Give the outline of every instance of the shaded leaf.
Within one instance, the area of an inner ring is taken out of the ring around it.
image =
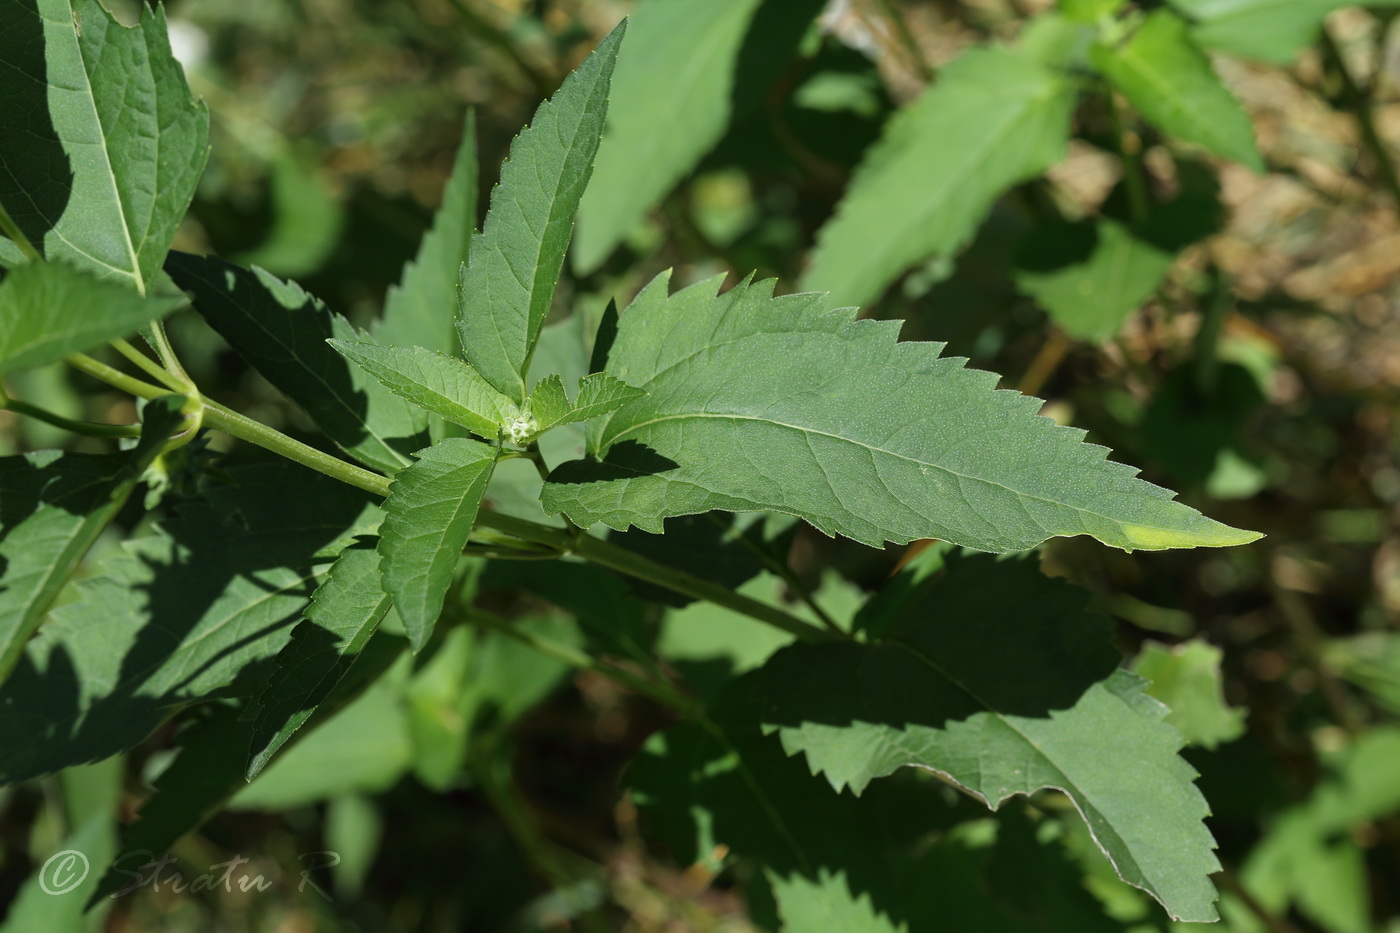
[[[73,589],[73,599],[52,612],[51,619],[29,642],[24,656],[0,691],[0,782],[9,783],[112,755],[136,744],[179,708],[211,698],[250,695],[264,684],[269,661],[286,645],[293,624],[305,607],[320,561],[342,549],[354,535],[370,532],[379,518],[367,494],[290,463],[227,470],[237,485],[212,487],[154,535],[134,540]]]
[[[1219,869],[1212,838],[1202,822],[1209,809],[1193,782],[1194,772],[1177,754],[1182,737],[1163,721],[1168,710],[1143,693],[1144,682],[1116,668],[1105,622],[1085,613],[1088,594],[1040,575],[1033,563],[967,557],[950,559],[949,572],[912,605],[885,641],[877,644],[797,644],[778,652],[761,669],[765,729],[777,732],[789,754],[803,753],[814,773],[824,773],[834,787],[863,792],[872,780],[910,765],[942,773],[995,810],[1013,796],[1053,787],[1069,795],[1122,879],[1153,894],[1177,920],[1214,920],[1216,894],[1208,876]]]
[[[881,140],[867,153],[834,217],[821,229],[803,287],[830,292],[833,303],[858,306],[873,301],[908,267],[931,256],[953,254],[974,234],[994,200],[1010,186],[1036,176],[1064,157],[1075,90],[1065,75],[1028,57],[1003,48],[974,48],[943,70],[937,83],[888,122]]]
[[[293,629],[289,643],[276,656],[277,669],[256,701],[256,719],[245,763],[247,779],[254,779],[283,745],[301,728],[343,677],[376,630],[391,602],[383,588],[379,555],[372,545],[356,545],[343,550],[313,595],[304,619]]]
[[[375,379],[349,364],[326,343],[330,337],[352,342],[365,341],[365,335],[294,283],[281,281],[260,269],[247,270],[212,257],[200,257],[176,252],[167,261],[167,271],[180,287],[191,293],[195,309],[247,361],[283,393],[302,408],[339,447],[370,466],[390,473],[410,463],[409,452],[427,443],[425,414],[397,397]]]
[[[1086,534],[1122,549],[1241,544],[1259,537],[1212,521],[1175,501],[1169,491],[1136,479],[1133,468],[1105,460],[1106,448],[1082,443],[1084,433],[1038,416],[1039,400],[994,388],[997,376],[964,368],[962,358],[937,358],[940,344],[896,343],[898,323],[852,320],[852,311],[822,311],[820,295],[771,296],[772,283],[744,284],[716,297],[717,279],[667,296],[665,275],[651,283],[623,314],[608,371],[649,394],[598,420],[589,441],[595,459],[562,464],[553,471],[541,497],[548,512],[562,511],[577,523],[660,531],[664,518],[713,510],[772,510],[800,516],[822,530],[873,545],[933,537],[991,552],[1026,549],[1052,536]]]
[[[183,396],[165,396],[145,405],[142,438],[131,452],[107,455],[46,451],[0,459],[0,683],[9,675],[51,604],[97,538],[117,514],[144,473],[182,422]]]
[[[1097,44],[1091,51],[1091,61],[1147,120],[1163,131],[1186,142],[1195,143],[1220,156],[1237,161],[1261,173],[1265,170],[1255,142],[1252,120],[1214,72],[1207,56],[1194,44],[1184,20],[1164,8],[1151,13],[1127,42],[1116,48]]]
[[[415,652],[423,649],[442,610],[455,567],[470,534],[499,450],[466,438],[449,438],[416,454],[417,462],[395,476],[383,506],[386,514],[380,533],[379,552],[383,559],[383,582],[405,626]]]
[[[128,336],[150,321],[162,317],[184,302],[180,297],[145,297],[114,280],[105,280],[64,262],[33,262],[11,270],[0,283],[0,372],[22,369],[52,363],[111,339]]]
[[[190,202],[207,157],[208,115],[204,104],[192,98],[179,63],[171,56],[164,9],[142,6],[139,26],[124,28],[95,0],[8,0],[3,4],[4,26],[0,31],[0,64],[4,66],[9,104],[0,113],[0,202],[44,257],[70,259],[103,277],[110,276],[143,294],[150,292],[176,230]]]
[[[585,62],[568,76],[553,98],[540,106],[531,125],[515,139],[492,199],[482,232],[473,236],[468,265],[462,269],[458,331],[465,357],[492,385],[521,405],[526,397],[525,379],[533,351],[553,299],[580,199],[588,182],[606,114],[609,85],[618,48],[626,28],[625,21],[601,42]]]

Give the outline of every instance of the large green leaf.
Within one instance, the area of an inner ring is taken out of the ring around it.
[[[476,227],[478,171],[475,117],[474,111],[469,111],[453,169],[431,229],[422,239],[416,258],[405,266],[400,284],[389,287],[382,316],[370,330],[379,344],[410,347],[415,346],[453,355],[459,351],[453,322],[457,309],[457,287],[460,267],[468,261],[471,237]]]
[[[705,4],[684,0],[644,0],[629,20],[629,39],[619,56],[609,108],[608,128],[598,152],[594,175],[579,207],[579,226],[574,258],[578,270],[586,272],[596,268],[644,214],[719,140],[729,122],[737,59],[748,28],[762,0],[714,0]]]
[[[1193,41],[1184,20],[1164,8],[1151,13],[1127,42],[1119,46],[1097,45],[1091,50],[1091,61],[1149,121],[1163,131],[1186,142],[1195,143],[1220,156],[1243,163],[1258,172],[1265,170],[1255,142],[1252,122],[1232,93],[1224,86],[1212,68],[1209,59]]]
[[[279,463],[228,470],[236,485],[213,487],[154,535],[136,540],[75,587],[72,599],[51,613],[51,621],[36,634],[0,694],[0,782],[8,783],[115,754],[138,743],[180,707],[212,697],[249,694],[262,687],[270,660],[284,647],[313,587],[318,563],[338,552],[355,535],[372,531],[379,516],[368,495],[297,466]]]
[[[150,290],[176,230],[188,206],[207,157],[208,117],[205,106],[191,97],[180,64],[171,56],[163,9],[143,6],[139,27],[123,28],[96,0],[3,0],[0,4],[0,67],[5,74],[7,104],[0,112],[0,203],[45,258],[67,258],[146,293]]]
[[[854,320],[851,310],[825,311],[817,294],[771,298],[772,283],[745,283],[717,297],[715,279],[667,296],[664,275],[647,287],[622,316],[607,371],[650,394],[590,423],[590,450],[601,459],[565,463],[552,471],[542,499],[549,512],[562,511],[577,523],[660,531],[664,518],[713,510],[772,510],[801,516],[828,534],[840,534],[871,545],[934,537],[986,551],[1021,550],[1054,536],[1086,534],[1123,549],[1242,544],[1259,536],[1216,523],[1172,499],[1172,492],[1137,479],[1133,468],[1105,460],[1106,448],[1083,443],[1083,433],[1038,416],[1039,400],[995,388],[996,375],[965,369],[961,358],[938,358],[939,344],[896,343],[898,323]]]
[[[1290,63],[1298,51],[1314,41],[1327,15],[1333,10],[1353,4],[1353,0],[1171,0],[1171,4],[1194,21],[1192,36],[1201,46],[1282,64]],[[1393,2],[1367,3],[1367,6],[1392,6]]]
[[[907,772],[876,784],[860,797],[836,791],[757,729],[747,676],[729,685],[706,722],[675,727],[655,736],[627,773],[649,836],[665,842],[683,865],[698,863],[715,872],[715,858],[754,860],[757,885],[769,886],[776,911],[765,896],[748,898],[756,926],[793,933],[826,930],[860,933],[949,930],[1006,933],[1115,930],[1055,845],[1037,844],[1005,817],[974,823],[977,839],[954,824],[976,814],[970,802],[958,802],[939,782]],[[1015,897],[988,896],[1005,884],[1014,886]]]
[[[469,263],[462,272],[458,331],[465,356],[491,384],[521,405],[526,399],[526,376],[534,347],[552,303],[580,199],[589,180],[604,121],[613,66],[626,25],[622,23],[604,39],[584,63],[567,77],[556,95],[539,108],[531,125],[515,139],[495,190],[482,232],[473,236]]]
[[[313,596],[304,618],[292,631],[291,640],[276,657],[277,669],[258,698],[255,723],[246,762],[247,777],[250,781],[265,767],[275,753],[300,729],[337,685],[373,635],[391,603],[383,588],[379,555],[373,546],[357,545],[344,549]]]
[[[0,283],[0,372],[27,368],[58,361],[72,353],[82,351],[108,340],[127,336],[154,319],[160,318],[183,302],[179,297],[145,297],[114,281],[99,279],[93,274],[60,261],[28,263],[11,270]]]
[[[331,347],[381,383],[390,391],[427,411],[433,412],[488,439],[495,439],[518,412],[515,403],[494,388],[469,364],[434,351],[417,347],[385,347],[362,341],[333,339],[328,341]]]
[[[0,683],[9,675],[52,602],[97,538],[117,514],[148,467],[180,424],[182,396],[167,396],[146,404],[142,439],[129,453],[100,455],[46,451],[0,459]]]
[[[889,121],[881,140],[869,151],[832,219],[822,228],[803,286],[829,292],[837,304],[861,305],[876,299],[895,278],[912,265],[931,256],[952,254],[972,236],[995,199],[1010,186],[1036,176],[1062,158],[1067,142],[1075,89],[1067,76],[1025,56],[999,47],[971,50],[945,69],[934,87]]]
[[[166,269],[179,286],[191,293],[194,307],[230,345],[282,392],[304,409],[322,430],[345,451],[370,466],[390,473],[411,463],[409,453],[427,442],[425,413],[392,394],[381,383],[345,360],[326,342],[330,337],[352,342],[366,340],[365,335],[294,283],[283,282],[260,269],[249,270],[212,258],[172,252]]]
[[[417,462],[395,476],[383,508],[386,512],[379,547],[383,560],[383,582],[396,607],[415,651],[423,649],[441,611],[459,556],[468,539],[498,455],[498,449],[466,438],[449,438],[416,454]]]
[[[1123,879],[1153,894],[1178,920],[1214,920],[1215,891],[1207,876],[1218,869],[1213,840],[1201,821],[1209,812],[1188,764],[1177,756],[1182,736],[1162,721],[1168,710],[1142,692],[1145,682],[1118,669],[1105,622],[1085,613],[1088,594],[1041,575],[1032,561],[953,556],[945,576],[934,578],[882,643],[795,644],[774,655],[761,670],[765,728],[777,732],[789,754],[803,753],[814,773],[824,773],[834,787],[863,792],[872,780],[910,765],[942,773],[995,810],[1013,796],[1051,787],[1067,793]]]

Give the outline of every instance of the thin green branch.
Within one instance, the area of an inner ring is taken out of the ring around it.
[[[1109,88],[1106,92],[1115,143],[1123,166],[1125,187],[1127,192],[1132,225],[1139,228],[1147,222],[1150,206],[1150,202],[1141,160],[1141,144],[1140,139],[1135,147],[1129,144],[1128,135],[1131,131],[1125,109],[1119,100],[1116,92]]]
[[[114,425],[74,420],[20,400],[11,398],[0,392],[0,409],[12,411],[82,435],[98,437],[139,437],[141,432],[140,425]]]
[[[170,389],[145,382],[128,375],[84,354],[78,353],[66,357],[64,361],[74,368],[132,395],[149,400],[172,393]]]
[[[1357,120],[1363,146],[1370,156],[1384,186],[1398,209],[1400,209],[1400,177],[1397,172],[1395,163],[1385,142],[1379,133],[1373,117],[1371,101],[1367,92],[1359,86],[1346,64],[1340,48],[1325,25],[1320,34],[1320,45],[1325,59],[1337,75],[1341,82],[1344,101]]]
[[[25,256],[32,261],[42,261],[43,257],[11,217],[2,205],[0,205],[0,232],[13,241]]]
[[[195,384],[184,368],[174,350],[161,320],[156,320],[149,326],[150,337],[155,348],[165,369],[178,383],[181,391],[192,392],[195,388]]]
[[[110,341],[111,346],[118,352],[148,375],[155,379],[173,391],[184,394],[190,390],[191,386],[182,384],[169,372],[136,347],[124,339],[117,339]]]
[[[804,602],[812,611],[826,628],[838,635],[845,635],[845,631],[825,610],[816,599],[812,592],[786,563],[768,550],[763,544],[755,540],[746,531],[738,533],[738,540],[771,572],[780,577],[792,593]],[[712,513],[710,519],[722,527],[727,528],[722,519]]]

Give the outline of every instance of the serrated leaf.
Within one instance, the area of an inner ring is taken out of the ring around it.
[[[154,319],[162,317],[184,302],[178,297],[145,297],[114,280],[104,280],[64,261],[27,263],[8,272],[0,283],[0,373],[61,361],[65,356],[132,333]]]
[[[49,607],[95,541],[120,510],[145,471],[181,422],[184,396],[169,396],[148,402],[144,412],[143,435],[136,448],[127,453],[102,455],[46,451],[0,459],[0,682],[4,681],[16,664]]]
[[[52,612],[50,621],[30,640],[23,658],[0,691],[0,783],[10,783],[115,754],[138,743],[180,707],[212,698],[250,694],[262,685],[267,664],[284,647],[314,585],[318,563],[342,549],[354,535],[371,532],[378,517],[369,495],[292,464],[283,463],[227,470],[237,486],[212,487],[202,500],[189,504],[157,534],[133,541],[74,588],[71,600]]]
[[[1011,797],[1053,787],[1068,794],[1122,879],[1151,893],[1177,920],[1215,920],[1215,891],[1207,876],[1219,868],[1211,836],[1202,823],[1209,809],[1193,782],[1193,769],[1178,755],[1181,735],[1162,721],[1168,710],[1142,692],[1146,682],[1115,668],[1105,624],[1085,614],[1086,594],[1040,575],[1033,563],[977,557],[952,560],[946,576],[912,607],[888,638],[879,644],[794,645],[773,656],[761,670],[765,728],[778,733],[788,754],[804,754],[813,772],[825,774],[834,787],[863,792],[871,780],[910,765],[942,773],[995,810]]]
[[[1023,263],[1013,276],[1019,290],[1032,297],[1068,335],[1076,338],[1099,343],[1115,335],[1128,317],[1153,295],[1175,258],[1173,254],[1135,236],[1126,226],[1104,218],[1091,226],[1059,225],[1045,229],[1040,237],[1034,237],[1026,252],[1037,264]],[[1064,257],[1065,262],[1046,261]]]
[[[1092,62],[1147,120],[1161,130],[1184,141],[1198,144],[1217,155],[1240,162],[1262,174],[1265,168],[1255,142],[1252,122],[1232,93],[1221,83],[1209,60],[1189,36],[1186,22],[1168,10],[1162,9],[1151,13],[1127,42],[1117,47],[1098,44],[1090,52]]]
[[[539,381],[532,390],[527,406],[531,416],[537,423],[536,431],[541,432],[565,420],[569,415],[573,407],[567,395],[562,378],[558,375],[551,375]]]
[[[391,473],[410,463],[409,452],[427,443],[426,416],[341,357],[327,342],[330,337],[352,342],[364,341],[367,336],[294,283],[284,282],[260,269],[247,270],[217,259],[174,252],[165,267],[178,286],[191,293],[195,309],[249,363],[308,414],[325,433],[346,452],[372,467]]]
[[[1201,46],[1285,65],[1291,62],[1299,50],[1314,41],[1327,15],[1334,10],[1352,4],[1350,0],[1171,0],[1171,5],[1193,21],[1192,38]],[[1370,6],[1395,6],[1393,2],[1366,4]]]
[[[171,56],[164,11],[143,6],[138,27],[124,28],[95,0],[8,0],[1,6],[0,63],[4,67],[9,104],[0,113],[0,202],[44,258],[65,258],[148,294],[192,197],[207,157],[208,115],[205,106],[192,98],[179,63]]]
[[[953,254],[973,235],[997,197],[1013,185],[1038,175],[1064,157],[1075,91],[1067,76],[1028,57],[1003,48],[974,48],[945,69],[936,84],[889,121],[881,139],[865,157],[834,217],[822,227],[803,286],[830,293],[834,303],[856,305],[871,303],[900,273],[927,257]]]
[[[417,462],[395,476],[383,506],[386,514],[380,533],[379,552],[383,560],[383,582],[402,620],[415,652],[424,648],[440,613],[458,560],[466,544],[498,454],[498,449],[466,438],[449,438],[416,454]]]
[[[607,97],[614,63],[626,25],[625,21],[603,40],[583,64],[566,78],[556,95],[539,108],[531,125],[515,139],[501,173],[482,232],[472,237],[470,261],[462,271],[458,331],[465,357],[492,385],[521,405],[526,400],[526,376],[533,351],[553,299],[578,205],[589,179],[607,111]]]
[[[1220,649],[1201,640],[1194,640],[1172,647],[1154,642],[1146,643],[1132,665],[1132,671],[1150,682],[1147,692],[1170,709],[1167,721],[1179,730],[1187,742],[1209,748],[1239,738],[1245,731],[1245,711],[1228,707],[1223,692]]]
[[[256,720],[245,762],[247,780],[255,778],[284,744],[300,729],[342,679],[376,630],[391,602],[383,588],[380,558],[373,546],[358,545],[345,548],[313,595],[304,620],[293,629],[290,641],[275,658],[277,668],[256,702]]]
[[[658,202],[722,136],[730,118],[737,60],[751,21],[763,0],[715,0],[699,4],[682,0],[644,0],[629,19],[630,38],[618,58],[609,108],[608,127],[598,151],[594,174],[580,205],[574,261],[581,274],[594,270],[654,203]]]
[[[433,412],[486,438],[495,439],[516,411],[514,403],[493,387],[469,364],[428,349],[380,346],[361,340],[330,339],[330,346],[378,381],[388,390],[427,411]]]
[[[432,226],[420,243],[416,257],[405,266],[400,283],[389,287],[382,316],[370,329],[376,342],[383,345],[421,347],[450,355],[459,353],[453,321],[457,310],[457,287],[460,267],[468,261],[471,237],[476,228],[478,173],[475,112],[469,109],[453,168]]]
[[[995,388],[996,375],[965,369],[961,358],[937,358],[942,344],[896,343],[898,322],[853,321],[853,310],[824,311],[818,294],[771,297],[772,283],[743,284],[717,297],[718,279],[667,296],[664,275],[649,285],[623,315],[608,372],[649,394],[598,420],[589,440],[596,459],[562,464],[552,472],[541,499],[550,513],[562,511],[577,523],[660,531],[664,518],[713,510],[771,510],[800,516],[823,531],[874,545],[933,537],[985,551],[1024,550],[1052,536],[1087,534],[1118,548],[1142,549],[1247,543],[1259,535],[1219,524],[1172,500],[1173,493],[1135,478],[1136,469],[1106,460],[1107,449],[1081,442],[1085,433],[1038,416],[1039,400]]]

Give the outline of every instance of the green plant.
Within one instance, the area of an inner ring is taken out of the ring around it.
[[[89,842],[114,868],[88,883],[94,901],[122,885],[121,852],[160,852],[228,803],[275,806],[297,778],[273,774],[353,708],[364,733],[393,734],[379,763],[445,791],[467,771],[556,888],[575,885],[575,869],[539,839],[509,781],[509,745],[481,721],[527,707],[551,684],[511,675],[520,652],[605,678],[659,707],[671,724],[648,740],[625,777],[649,833],[682,863],[733,869],[757,921],[795,930],[982,928],[1114,928],[1077,876],[1103,871],[1084,830],[1118,874],[1184,922],[1215,920],[1217,858],[1182,736],[1210,745],[1239,731],[1216,694],[1217,656],[1145,654],[1137,666],[1163,686],[1187,680],[1176,717],[1128,670],[1088,592],[1043,572],[1028,551],[1053,538],[1085,535],[1125,552],[1249,544],[1260,536],[1207,518],[1040,412],[1041,404],[928,342],[899,341],[899,323],[856,318],[910,267],[963,248],[999,196],[1060,161],[1077,111],[1121,158],[1123,181],[1101,218],[1068,218],[1045,188],[1028,189],[1036,221],[1013,277],[1072,338],[1105,342],[1161,283],[1178,252],[1211,230],[1218,207],[1182,157],[1175,198],[1149,191],[1124,100],[1162,134],[1262,170],[1249,119],[1212,70],[1197,41],[1257,52],[1258,35],[1213,8],[1122,12],[1120,2],[1076,2],[1033,20],[1015,44],[978,46],[946,68],[933,89],[892,117],[820,235],[803,283],[821,291],[779,295],[774,281],[654,278],[620,309],[555,311],[576,213],[578,273],[594,271],[748,105],[726,81],[760,3],[643,3],[627,43],[620,25],[563,84],[513,143],[479,233],[474,120],[470,119],[436,223],[367,330],[272,273],[170,249],[208,154],[208,118],[171,58],[159,9],[128,30],[93,0],[5,0],[0,53],[21,106],[0,113],[0,370],[17,371],[58,362],[142,400],[140,425],[83,423],[5,394],[5,408],[126,449],[32,453],[0,459],[0,777],[16,783],[124,754],[175,718],[182,751],[121,841]],[[239,356],[302,409],[338,453],[305,443],[207,397],[182,364],[161,320],[187,302]],[[814,586],[785,559],[797,523],[874,548],[935,539],[870,596],[828,577]],[[1213,355],[1219,316],[1202,325],[1191,390],[1209,395],[1232,385]],[[88,576],[67,582],[120,513],[132,534]],[[278,455],[212,460],[205,428]],[[697,633],[656,626],[651,606],[691,604]],[[958,795],[993,808],[1048,788],[1062,792],[990,822]],[[657,78],[688,61],[670,42],[715,49],[710,68]],[[1319,838],[1348,822],[1318,805],[1296,821]],[[737,647],[720,656],[682,644],[713,629]],[[407,718],[372,705],[391,688],[407,699]],[[782,20],[794,51],[814,8]],[[1274,45],[1302,44],[1328,3]],[[110,812],[95,813],[75,831],[110,835]],[[563,626],[531,597],[573,613]],[[988,897],[984,877],[1017,886]],[[144,480],[144,511],[126,502]]]

